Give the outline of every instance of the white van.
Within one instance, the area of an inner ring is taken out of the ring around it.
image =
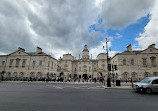
[[[132,87],[134,88],[132,89],[143,92],[150,94],[148,93],[157,92],[158,92],[158,77],[146,77],[145,79],[140,82],[137,82],[133,83]]]

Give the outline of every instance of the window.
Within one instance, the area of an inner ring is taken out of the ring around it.
[[[75,70],[76,72],[76,67]]]
[[[81,72],[81,67],[79,67],[79,71]]]
[[[42,66],[42,60],[39,61],[39,66]]]
[[[131,59],[131,65],[134,65],[134,59]]]
[[[17,72],[14,72],[14,77],[17,77]]]
[[[19,77],[23,78],[24,77],[24,73],[22,71],[19,76]]]
[[[91,72],[91,67],[89,67],[89,72]]]
[[[85,66],[84,64],[83,68],[87,68],[86,64]]]
[[[12,67],[13,61],[13,59],[11,59],[9,65],[9,67]]]
[[[143,58],[143,66],[146,67],[147,65],[147,59],[145,58]]]
[[[34,67],[36,62],[34,61],[33,60],[32,66]]]
[[[128,74],[125,72],[123,75],[124,80],[127,80],[128,78]]]
[[[2,66],[5,66],[5,61],[2,61]]]
[[[18,57],[16,60],[16,67],[19,67],[20,59]]]
[[[154,84],[158,84],[158,78],[157,80],[155,80],[151,83]]]
[[[23,67],[25,67],[26,63],[26,59],[23,59],[22,66]]]
[[[136,73],[134,71],[132,74],[132,78],[136,79],[134,78],[136,78]]]
[[[126,59],[123,59],[123,65],[126,65]]]
[[[51,68],[53,69],[53,62],[52,60]]]
[[[152,67],[156,67],[156,57],[151,57],[150,60],[151,58],[151,63]]]
[[[84,72],[87,73],[87,69],[84,69]]]

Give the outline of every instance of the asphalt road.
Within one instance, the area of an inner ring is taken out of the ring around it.
[[[132,90],[124,89],[103,89],[100,84],[73,84],[53,83],[0,83],[0,111],[158,111],[158,94],[150,94],[150,95],[138,93]]]

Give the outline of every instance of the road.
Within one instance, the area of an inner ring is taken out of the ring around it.
[[[158,94],[150,94],[150,95],[138,93],[132,90],[126,89],[106,89],[102,88],[100,84],[80,84],[48,83],[0,83],[0,111],[157,111],[158,107]]]

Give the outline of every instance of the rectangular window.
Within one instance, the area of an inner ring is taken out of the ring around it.
[[[81,67],[79,67],[79,72],[81,72]]]
[[[12,67],[13,61],[13,59],[10,59],[9,67]]]
[[[42,60],[40,60],[39,65],[40,66],[42,66]]]
[[[156,67],[156,58],[154,57],[149,58],[151,59],[151,63],[152,67]]]
[[[134,65],[134,59],[131,60],[131,65]]]
[[[53,62],[52,60],[51,68],[53,69]]]
[[[2,61],[2,66],[5,66],[5,61]]]
[[[26,59],[23,59],[22,66],[23,67],[25,67],[26,63]]]
[[[143,58],[143,66],[146,67],[147,67],[147,62],[146,58]]]
[[[32,65],[34,68],[35,64],[35,61],[33,61]]]
[[[16,67],[19,67],[20,59],[16,59]]]
[[[126,65],[126,59],[123,59],[123,65]]]
[[[89,67],[89,72],[91,72],[91,67]]]

